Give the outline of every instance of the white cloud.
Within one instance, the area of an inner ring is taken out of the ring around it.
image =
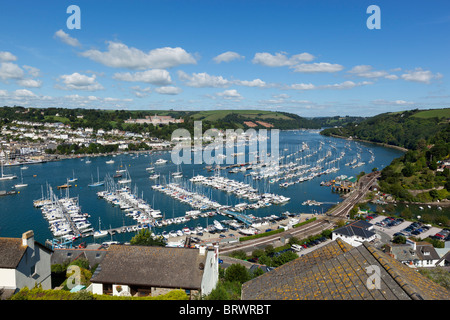
[[[18,58],[11,53],[6,51],[0,51],[0,60],[6,62],[16,61],[17,59]]]
[[[155,89],[155,91],[161,94],[170,95],[176,95],[182,92],[182,89],[177,87],[171,86],[162,86],[164,87],[159,87]]]
[[[334,84],[320,86],[320,88],[327,89],[339,89],[337,90],[346,89],[350,89],[356,87],[372,84],[373,84],[373,82],[365,81],[357,83],[356,83],[352,81],[345,81],[345,82]]]
[[[381,70],[377,71],[373,70],[373,67],[369,65],[357,65],[347,72],[359,77],[372,78],[384,78],[392,80],[397,80],[398,76],[393,74],[389,74],[387,71]],[[393,69],[397,71],[399,70],[397,69]]]
[[[151,91],[151,89],[150,87],[142,88],[139,86],[135,86],[130,88],[133,90],[133,94],[137,97],[142,98],[148,96],[148,95]]]
[[[43,82],[39,80],[29,79],[20,79],[22,80],[18,80],[17,83],[22,86],[32,88],[37,88],[41,87],[42,83]]]
[[[104,52],[97,50],[88,50],[81,53],[82,56],[110,67],[136,69],[145,69],[152,68],[161,69],[173,67],[184,64],[196,64],[196,61],[194,57],[183,49],[179,47],[174,48],[168,47],[153,49],[146,53],[140,50],[118,42],[108,41],[108,50]]]
[[[187,86],[200,88],[201,87],[224,87],[228,86],[232,83],[221,76],[212,76],[206,73],[194,73],[190,76],[182,71],[178,71],[178,75],[180,80],[184,81]]]
[[[266,82],[265,82],[260,79],[255,79],[250,81],[244,80],[239,80],[233,81],[234,84],[251,87],[265,87],[267,86]]]
[[[387,105],[406,106],[413,105],[416,103],[411,101],[399,100],[389,101],[382,99],[376,99],[378,100],[373,100],[372,103],[378,105]]]
[[[244,98],[234,89],[230,89],[232,90],[226,90],[222,92],[216,93],[216,95],[225,99],[232,100],[240,100]]]
[[[247,80],[229,80],[221,76],[216,76],[205,73],[194,73],[191,75],[189,75],[184,72],[180,70],[178,74],[180,80],[185,82],[187,86],[200,88],[205,87],[215,87],[213,88],[227,87],[233,85],[245,86],[250,87],[258,87],[262,88],[264,87],[275,86],[272,84],[268,84],[261,79]]]
[[[424,83],[430,83],[432,79],[439,79],[443,77],[441,73],[434,74],[430,71],[428,70],[424,70],[420,68],[416,68],[415,70],[408,71],[405,73],[401,75],[401,78],[407,81],[410,81]]]
[[[24,75],[24,71],[16,64],[9,62],[2,62],[0,65],[0,79],[4,80],[13,79],[21,79]]]
[[[81,47],[81,45],[79,41],[76,38],[70,37],[70,35],[66,33],[61,29],[56,32],[55,31],[54,37],[57,38],[66,44],[67,44],[74,47]]]
[[[213,60],[217,63],[225,62],[229,62],[233,60],[236,60],[246,58],[235,52],[229,51],[227,51],[213,58]]]
[[[302,62],[307,62],[312,61],[315,57],[308,53],[303,53],[294,55],[288,58],[285,52],[280,52],[273,55],[264,51],[263,53],[256,53],[252,61],[253,63],[271,67],[292,66]]]
[[[300,84],[291,84],[289,88],[296,90],[311,90],[316,89],[316,86],[310,83],[308,84],[302,83],[298,83]]]
[[[113,77],[114,79],[123,81],[134,82],[141,82],[148,83],[156,85],[166,85],[172,83],[172,81],[169,73],[167,70],[159,69],[151,69],[146,71],[131,73],[128,72],[124,73],[115,73]]]
[[[356,83],[352,81],[345,81],[345,82],[333,84],[329,84],[316,86],[316,85],[310,83],[306,84],[304,83],[292,84],[286,88],[288,89],[301,90],[301,91],[306,90],[330,89],[335,89],[339,90],[344,89],[350,89],[355,87],[373,84],[373,82],[365,81]]]
[[[36,97],[36,95],[32,92],[30,90],[24,89],[19,89],[14,91],[14,95],[17,97]]]
[[[292,66],[292,68],[295,72],[310,73],[331,72],[337,72],[342,70],[345,68],[341,65],[337,64],[333,64],[322,62],[320,63],[304,64],[304,63],[297,65]]]
[[[80,90],[93,91],[100,90],[104,89],[102,85],[96,81],[96,75],[89,76],[85,75],[75,72],[75,73],[68,75],[63,75],[59,77],[59,80],[63,82],[65,86],[61,86],[57,85],[56,87],[60,89],[69,90]]]
[[[23,67],[26,71],[27,69],[28,74],[33,77],[38,77],[40,74],[40,70],[37,68],[25,65]]]

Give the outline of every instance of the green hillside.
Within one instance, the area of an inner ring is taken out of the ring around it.
[[[411,149],[417,149],[420,142],[426,142],[437,133],[448,127],[450,118],[450,109],[435,109],[423,111],[416,109],[414,110],[391,113],[386,113],[365,119],[359,123],[350,123],[344,126],[335,128],[330,128],[322,131],[322,135],[349,137]]]

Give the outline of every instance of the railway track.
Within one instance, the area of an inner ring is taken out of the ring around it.
[[[374,172],[360,178],[357,187],[348,197],[335,207],[329,210],[326,216],[321,216],[314,222],[273,235],[230,245],[226,247],[220,248],[220,253],[225,254],[237,250],[243,250],[258,246],[261,246],[266,244],[270,244],[284,236],[291,235],[297,237],[305,237],[319,233],[333,226],[335,221],[346,218],[350,210],[360,201],[365,197],[370,187],[376,180],[380,174],[379,172]]]

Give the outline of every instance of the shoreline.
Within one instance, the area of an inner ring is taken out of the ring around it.
[[[360,139],[350,138],[333,134],[328,135],[331,137],[343,139],[350,141],[355,141],[369,143],[377,145],[384,147],[395,149],[400,151],[407,152],[410,150],[399,146],[391,145],[383,143],[376,142]]]

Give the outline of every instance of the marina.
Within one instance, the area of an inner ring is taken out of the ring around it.
[[[337,177],[355,177],[361,171],[370,172],[373,167],[381,168],[401,153],[401,151],[359,142],[323,137],[313,130],[281,131],[280,138],[280,156],[277,163],[250,162],[246,159],[243,164],[212,165],[198,164],[183,164],[179,166],[172,163],[170,151],[160,151],[120,154],[113,158],[116,164],[106,164],[112,157],[73,158],[55,162],[27,164],[28,170],[21,170],[20,166],[5,166],[3,174],[19,176],[28,186],[8,197],[1,197],[3,210],[0,214],[0,235],[5,236],[20,236],[24,229],[33,229],[40,241],[52,240],[56,235],[65,240],[96,242],[109,238],[122,242],[129,241],[137,231],[143,228],[151,228],[153,232],[171,238],[186,234],[183,229],[191,235],[198,233],[209,234],[209,230],[215,232],[214,219],[226,229],[239,226],[243,233],[255,233],[254,227],[283,216],[284,211],[295,212],[301,215],[320,214],[340,201],[340,192],[335,192],[331,187],[348,186],[351,182]],[[90,216],[83,216],[90,225],[67,222],[68,207],[78,213],[88,212]],[[64,219],[52,229],[42,210],[44,207],[60,213],[58,219]],[[0,181],[0,189],[8,193],[14,191],[15,180]],[[279,184],[289,183],[315,172],[321,172],[320,176],[284,187]],[[42,189],[47,190],[47,185],[61,186],[66,184],[72,187],[52,189],[53,197],[42,196]],[[348,164],[355,160],[366,163],[354,169]],[[103,236],[94,238],[93,233],[100,230],[100,220]],[[324,171],[336,167],[338,171]],[[172,173],[180,172],[177,179]],[[321,166],[321,170],[310,170]]]

